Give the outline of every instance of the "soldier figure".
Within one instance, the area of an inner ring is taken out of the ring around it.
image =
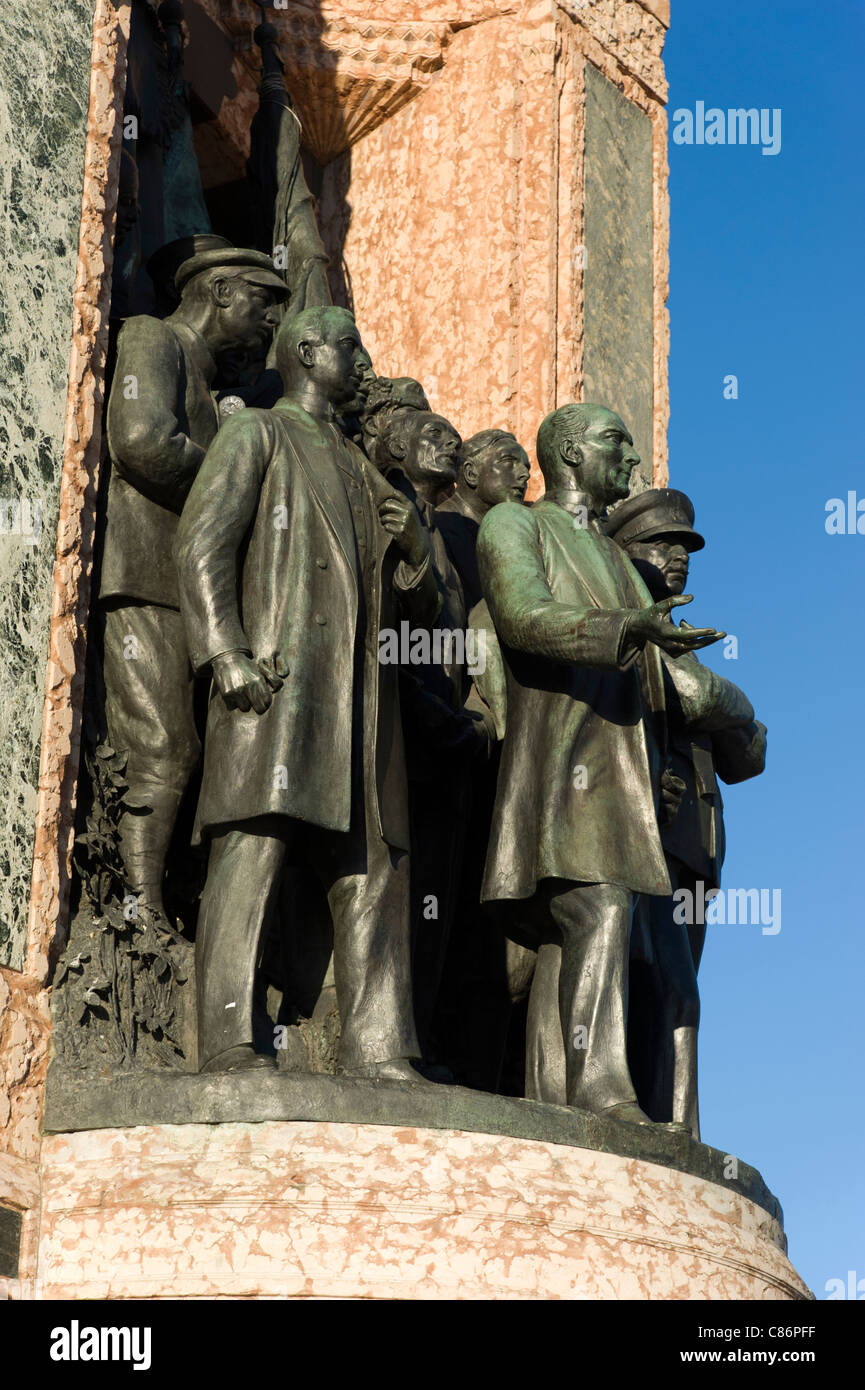
[[[165,320],[143,315],[128,319],[119,336],[117,361],[107,412],[107,433],[111,460],[100,590],[104,622],[104,670],[107,735],[116,749],[127,754],[128,807],[120,824],[122,857],[129,891],[142,909],[164,922],[162,886],[166,855],[183,794],[201,753],[193,706],[193,681],[182,628],[172,545],[185,499],[218,426],[211,390],[219,353],[265,348],[276,321],[276,304],[287,292],[270,259],[257,251],[224,246],[195,254],[181,265],[174,280],[182,302]]]
[[[707,897],[719,888],[725,847],[722,802],[715,772],[730,784],[761,774],[765,764],[766,729],[754,719],[751,703],[740,689],[702,664],[693,652],[673,660],[662,650],[668,730],[668,754],[673,773],[682,780],[685,790],[676,816],[660,830],[673,891],[688,889],[693,903],[699,881]],[[697,976],[705,938],[704,923],[680,923],[673,897],[651,897],[642,901],[640,917],[648,929],[648,942],[637,932],[632,953],[633,983],[629,1023],[629,1049],[637,1089],[652,1119],[680,1123],[700,1138],[697,1077],[697,1038],[700,1008]],[[704,538],[694,530],[694,508],[689,498],[679,490],[651,489],[623,503],[611,516],[607,532],[624,549],[656,601],[681,594],[687,581],[690,554],[704,547]]]

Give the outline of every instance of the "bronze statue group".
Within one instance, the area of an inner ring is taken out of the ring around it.
[[[665,487],[628,495],[638,456],[625,422],[601,404],[565,404],[540,422],[536,452],[546,491],[527,505],[528,454],[510,432],[492,427],[464,441],[413,379],[376,377],[351,312],[328,304],[298,307],[267,255],[200,236],[162,265],[174,289],[172,312],[129,318],[120,332],[107,417],[111,465],[99,586],[107,732],[127,760],[121,850],[128,888],[143,919],[174,931],[163,897],[167,855],[180,834],[179,811],[192,786],[197,800],[191,842],[207,853],[207,875],[194,927],[199,1069],[207,1073],[277,1066],[267,1028],[315,1012],[316,993],[336,997],[340,1072],[392,1083],[455,1083],[585,1109],[626,1123],[671,1125],[699,1137],[697,1087],[698,972],[705,928],[673,909],[677,889],[718,889],[724,849],[719,779],[733,783],[763,771],[766,735],[743,691],[699,662],[696,652],[725,634],[672,621],[686,584],[690,554],[703,546],[688,497]],[[383,659],[384,633],[402,634],[398,660]],[[281,1010],[267,1019],[266,986]]]

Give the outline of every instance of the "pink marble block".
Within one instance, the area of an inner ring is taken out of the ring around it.
[[[804,1299],[810,1294],[784,1255],[784,1234],[768,1213],[730,1189],[654,1164],[551,1143],[452,1131],[350,1124],[273,1122],[112,1129],[46,1136],[42,1152],[42,1215],[36,1296],[53,1299],[158,1298],[606,1299]]]

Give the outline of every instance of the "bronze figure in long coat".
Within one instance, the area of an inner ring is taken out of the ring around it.
[[[271,411],[248,409],[233,414],[211,447],[183,513],[176,548],[182,607],[194,668],[213,670],[198,826],[212,841],[197,942],[200,1065],[213,1070],[258,1064],[252,1052],[252,995],[258,941],[285,862],[309,862],[326,889],[333,921],[335,982],[341,1017],[341,1058],[344,1068],[414,1076],[405,1059],[418,1055],[411,1008],[408,926],[408,819],[396,669],[378,662],[378,632],[396,624],[401,609],[419,623],[434,622],[441,602],[421,528],[407,500],[390,488],[336,425],[337,409],[353,396],[366,362],[352,315],[339,308],[309,309],[283,322],[276,347],[287,395]]]
[[[640,460],[626,427],[615,413],[595,405],[571,405],[548,415],[538,434],[538,457],[547,487],[545,498],[529,510],[509,502],[491,509],[480,527],[478,554],[481,581],[501,646],[507,674],[507,722],[483,890],[484,901],[497,905],[509,931],[527,936],[526,921],[533,918],[534,944],[561,944],[560,1019],[566,1050],[568,1103],[641,1124],[649,1121],[637,1105],[626,1057],[626,1018],[628,944],[635,893],[669,894],[669,881],[657,822],[665,738],[663,680],[658,647],[677,653],[718,639],[714,629],[678,629],[665,619],[680,597],[656,606],[628,560],[604,533],[599,518],[604,508],[627,495],[631,471]]]

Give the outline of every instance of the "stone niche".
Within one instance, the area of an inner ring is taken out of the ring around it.
[[[0,233],[6,445],[0,559],[4,653],[0,758],[9,789],[0,823],[0,1278],[13,1296],[86,1297],[807,1297],[787,1259],[779,1205],[747,1164],[729,1181],[721,1155],[676,1135],[635,1136],[567,1110],[449,1087],[401,1089],[284,1069],[263,1081],[197,1077],[189,1047],[185,1067],[111,1067],[80,1077],[53,1062],[50,998],[68,939],[88,631],[110,331],[111,290],[130,24],[148,0],[68,0],[59,25],[54,6],[17,6],[0,30],[0,127],[8,134]],[[303,126],[305,175],[316,200],[334,298],[353,307],[379,373],[415,375],[464,435],[492,425],[512,429],[530,450],[543,414],[566,400],[599,397],[623,410],[641,454],[643,481],[666,482],[667,232],[664,0],[386,0],[291,0],[271,10],[291,95]],[[245,241],[250,123],[257,107],[260,59],[252,37],[260,9],[249,0],[185,0],[184,72],[194,153],[208,229]]]
[[[492,425],[513,429],[532,454],[537,425],[548,410],[589,390],[625,411],[641,453],[643,481],[666,480],[667,378],[667,189],[664,39],[669,7],[640,0],[466,0],[356,0],[348,6],[289,0],[269,14],[279,33],[288,86],[303,124],[306,170],[328,251],[334,296],[354,308],[379,372],[415,374],[464,435]],[[44,813],[44,656],[51,607],[68,610],[71,638],[86,605],[93,497],[79,505],[97,470],[72,478],[100,433],[105,280],[110,277],[130,1],[70,0],[62,25],[17,11],[1,37],[7,80],[0,121],[9,134],[1,251],[7,319],[3,348],[7,480],[0,508],[4,648],[2,765],[11,794],[3,811],[0,962],[20,972],[37,917],[61,906],[64,882],[31,878],[35,828]],[[186,0],[184,75],[189,88],[195,152],[212,229],[242,241],[250,125],[257,103],[260,58],[252,36],[261,11],[251,0]],[[52,688],[67,743],[75,738],[63,680]],[[79,240],[82,182],[90,245]],[[78,381],[67,389],[70,329]],[[51,585],[57,540],[66,571]],[[68,679],[77,654],[63,648],[62,673]],[[70,517],[60,508],[64,479],[70,484]],[[92,137],[84,164],[89,103]]]
[[[288,86],[303,125],[307,179],[316,197],[335,299],[354,308],[379,372],[414,375],[465,436],[492,425],[513,430],[533,455],[534,434],[545,413],[570,399],[607,399],[624,411],[642,458],[641,477],[646,484],[666,479],[668,206],[663,46],[670,6],[636,0],[358,0],[339,6],[316,0],[292,0],[269,14],[279,33]],[[196,150],[214,226],[237,238],[250,124],[257,100],[258,54],[251,38],[259,11],[251,0],[187,0],[186,75],[192,86]],[[541,490],[536,471],[529,495]]]

